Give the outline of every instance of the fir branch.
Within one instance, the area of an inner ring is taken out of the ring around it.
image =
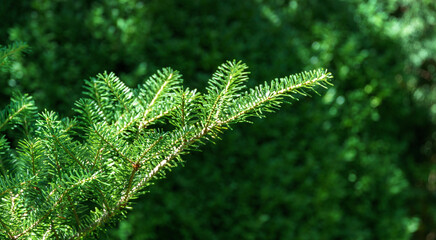
[[[106,127],[103,125],[94,125],[93,132],[105,143],[119,156],[126,161],[132,164],[134,163],[133,161],[124,154],[123,154],[121,149],[117,148],[113,143],[104,137],[101,133],[101,132],[105,131],[103,132],[107,133],[111,131]],[[110,135],[106,134],[104,135],[108,135],[108,136]]]
[[[88,116],[101,116],[103,120],[107,122],[109,118],[107,114],[110,114],[110,109],[109,98],[107,92],[103,86],[105,85],[102,82],[95,78],[91,78],[90,80],[85,80],[85,84],[84,86],[85,90],[88,90],[83,93],[91,98],[80,99],[76,104],[79,108],[83,105],[85,110],[87,110]],[[95,103],[95,111],[91,106]],[[79,102],[83,100],[83,103]]]
[[[29,171],[17,171],[0,178],[0,196],[6,196],[0,200],[0,216],[11,219],[13,228],[1,232],[12,240],[32,235],[47,238],[79,239],[86,236],[101,228],[115,216],[124,213],[131,200],[142,194],[144,189],[154,180],[164,176],[165,172],[176,165],[182,155],[209,141],[216,139],[230,124],[247,121],[248,117],[260,116],[279,107],[285,96],[294,99],[299,95],[304,96],[315,87],[328,85],[332,75],[324,70],[311,71],[275,80],[245,91],[245,83],[248,79],[247,65],[234,61],[221,65],[212,77],[204,96],[196,91],[182,88],[181,74],[168,68],[158,72],[135,90],[128,88],[112,73],[105,73],[86,82],[86,97],[75,102],[77,117],[73,119],[60,119],[53,112],[46,112],[40,115],[41,120],[35,121],[31,113],[35,112],[32,100],[27,96],[17,97],[0,115],[0,126],[12,126],[26,129],[26,138],[18,143],[17,154],[9,154],[8,145],[4,137],[0,138],[0,151],[7,157],[16,160],[21,169],[29,169]],[[154,123],[169,123],[170,127],[163,129],[155,127]]]
[[[273,80],[270,84],[266,83],[246,92],[236,101],[232,105],[229,109],[229,112],[225,119],[217,120],[221,124],[228,124],[241,118],[245,119],[254,113],[257,115],[261,114],[261,111],[269,111],[279,106],[280,104],[280,100],[284,97],[296,98],[292,94],[299,94],[307,97],[307,93],[303,90],[308,89],[312,90],[316,85],[326,88],[326,85],[330,85],[329,81],[333,76],[325,70],[321,69],[313,71],[307,72],[297,75],[292,75],[288,77]]]
[[[50,114],[49,115],[45,115],[45,119],[49,130],[50,130],[51,136],[53,138],[57,145],[58,145],[76,162],[82,169],[86,169],[85,168],[83,164],[69,148],[69,147],[64,144],[64,140],[63,142],[59,137],[59,135],[55,133],[55,128],[53,125]]]
[[[133,95],[130,89],[124,83],[120,81],[118,77],[116,77],[114,73],[109,73],[105,72],[102,74],[98,74],[97,77],[103,81],[109,90],[115,98],[117,103],[121,104],[125,111],[129,113],[131,106],[131,102]]]
[[[98,175],[99,172],[96,172],[88,178],[82,179],[81,179],[63,191],[59,197],[45,214],[34,222],[33,224],[21,232],[13,236],[13,239],[17,239],[27,234],[28,233],[37,226],[45,219],[63,202],[63,198],[73,189],[78,186],[82,185],[86,183],[97,179]],[[50,196],[54,194],[56,189],[54,189],[50,194]]]
[[[159,136],[158,139],[153,142],[142,154],[138,159],[136,162],[136,164],[140,164],[141,165],[145,163],[142,161],[149,152],[163,139],[163,136]]]
[[[16,60],[21,54],[29,51],[29,47],[26,43],[22,42],[14,42],[14,43],[7,46],[1,46],[0,44],[0,70],[4,69],[3,70],[8,68],[12,62]]]
[[[145,175],[145,177],[139,182],[130,190],[130,195],[126,190],[126,194],[124,198],[120,199],[114,207],[114,209],[122,209],[125,205],[128,200],[137,192],[141,190],[145,184],[155,177],[156,174],[160,171],[172,160],[176,157],[180,155],[183,150],[188,146],[189,146],[194,142],[204,136],[208,134],[213,127],[212,125],[208,127],[204,128],[195,136],[186,142],[182,142],[182,144],[177,147],[173,147],[173,152],[168,156],[164,159]],[[78,237],[85,236],[92,231],[106,223],[110,218],[110,213],[105,213],[96,220],[93,225],[79,234],[76,234],[72,239]]]
[[[23,175],[19,175],[11,176],[7,175],[1,178],[0,179],[0,197],[14,190],[15,189],[25,188],[25,186],[29,185],[37,181],[38,174],[34,175],[36,176]]]
[[[158,111],[161,112],[152,118],[148,117],[150,113],[154,111],[159,110],[156,106],[159,101],[163,99],[172,95],[170,91],[175,90],[179,88],[182,81],[181,76],[177,71],[174,71],[170,68],[166,68],[149,78],[147,82],[139,89],[139,101],[144,107],[144,111],[142,115],[138,129],[139,134],[145,127],[158,119],[162,116],[166,115],[172,108],[167,105],[171,106],[171,101],[163,101],[166,103],[161,107],[168,110],[164,111]]]
[[[0,131],[5,130],[7,126],[14,122],[20,124],[27,118],[32,119],[33,115],[35,115],[36,108],[33,99],[29,95],[25,94],[23,96],[20,92],[15,92],[11,99],[11,103],[4,108],[4,110],[0,111]]]
[[[213,118],[217,120],[219,116],[225,103],[229,103],[232,99],[238,96],[237,92],[241,90],[245,87],[243,83],[248,80],[248,72],[245,71],[248,67],[240,61],[238,62],[234,61],[230,62],[229,60],[226,64],[221,65],[218,69],[214,74],[212,78],[209,82],[208,91],[208,95],[206,95],[206,99],[205,106],[204,110],[208,113],[205,123],[206,126],[209,125]]]

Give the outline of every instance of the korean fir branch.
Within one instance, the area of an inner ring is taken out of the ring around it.
[[[10,239],[38,237],[42,238],[77,239],[92,236],[99,230],[104,229],[104,224],[125,213],[132,201],[144,192],[154,179],[162,178],[169,169],[177,165],[183,155],[207,141],[216,139],[219,133],[231,124],[248,121],[250,116],[263,116],[263,113],[277,109],[285,98],[296,98],[319,86],[326,87],[332,77],[330,73],[321,69],[274,80],[247,90],[244,85],[248,79],[247,65],[232,60],[220,66],[210,80],[205,95],[182,86],[182,77],[178,72],[168,68],[159,71],[136,89],[129,88],[112,73],[104,73],[85,82],[85,97],[76,102],[77,117],[73,119],[61,119],[57,114],[46,111],[41,114],[39,120],[34,120],[25,141],[21,141],[15,154],[3,155],[24,166],[15,171],[8,170],[0,180],[0,209],[1,219],[13,219],[0,222],[3,227],[0,235]],[[21,127],[20,116],[17,112],[24,103],[4,110],[0,123],[7,121]],[[11,152],[5,138],[0,138],[0,152]]]
[[[167,112],[173,112],[168,117],[169,123],[176,127],[174,130],[163,133],[157,137],[153,137],[153,141],[144,146],[148,146],[139,159],[132,165],[132,169],[127,186],[122,197],[115,206],[116,210],[121,208],[138,193],[154,178],[163,174],[162,170],[171,167],[171,163],[180,156],[210,137],[215,138],[217,133],[228,125],[233,123],[245,121],[250,116],[262,116],[262,112],[271,111],[280,105],[284,97],[296,98],[296,95],[307,95],[307,90],[311,90],[317,85],[326,87],[332,77],[326,70],[317,70],[274,80],[270,83],[266,83],[248,91],[242,92],[244,88],[244,82],[248,80],[247,66],[240,62],[233,61],[222,65],[213,76],[207,89],[207,95],[203,96],[194,91],[184,90],[180,87],[176,87],[174,92],[167,96],[177,104],[159,111],[158,117]],[[163,83],[150,92],[149,101],[144,101],[147,108],[153,102],[164,85]],[[91,231],[109,219],[107,215],[102,215],[87,231]],[[161,82],[170,79],[171,73],[161,76]],[[142,118],[140,124],[149,123],[150,119]],[[145,161],[141,161],[149,152],[153,152]],[[152,164],[144,167],[146,162],[151,162]],[[135,181],[135,173],[139,176]],[[157,150],[151,151],[154,147]]]

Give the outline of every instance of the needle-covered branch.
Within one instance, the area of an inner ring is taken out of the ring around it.
[[[182,75],[167,67],[152,76],[136,89],[131,89],[112,73],[104,73],[85,82],[85,97],[75,102],[77,116],[71,119],[61,118],[55,113],[46,111],[38,116],[32,99],[26,95],[14,95],[11,104],[0,113],[0,130],[11,129],[24,129],[24,138],[18,141],[18,148],[10,147],[5,136],[0,136],[0,159],[3,174],[0,179],[0,219],[11,219],[1,222],[0,237],[7,239],[55,238],[70,239],[81,239],[96,235],[108,222],[115,221],[130,208],[132,200],[144,193],[153,181],[164,177],[166,172],[181,161],[181,157],[208,141],[214,140],[231,124],[248,121],[249,117],[259,116],[277,109],[286,98],[293,99],[305,95],[318,86],[327,87],[332,75],[324,70],[316,70],[277,79],[247,90],[245,84],[248,80],[247,66],[241,62],[229,61],[218,68],[211,78],[205,94],[182,87]]]

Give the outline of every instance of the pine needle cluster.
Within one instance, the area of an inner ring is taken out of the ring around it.
[[[45,110],[39,114],[31,97],[27,95],[15,94],[6,108],[0,112],[0,133],[16,132],[22,136],[17,143],[11,144],[6,134],[0,135],[0,237],[7,239],[75,239],[92,238],[109,223],[126,212],[132,206],[132,200],[145,193],[148,186],[182,161],[181,157],[208,141],[213,141],[232,124],[249,121],[250,116],[263,117],[265,113],[276,110],[286,98],[297,99],[318,86],[327,87],[333,75],[322,69],[279,78],[250,89],[245,86],[249,73],[245,64],[237,61],[228,61],[220,66],[209,81],[206,93],[202,94],[196,90],[183,87],[182,74],[170,68],[163,68],[135,89],[129,88],[113,73],[104,73],[85,81],[85,96],[75,103],[76,116],[72,118],[62,118],[57,113]]]

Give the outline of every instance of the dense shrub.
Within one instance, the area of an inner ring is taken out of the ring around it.
[[[187,85],[202,87],[215,66],[227,59],[241,59],[251,66],[252,79],[262,82],[276,76],[321,66],[329,68],[336,75],[335,86],[324,96],[302,102],[267,120],[259,120],[255,126],[239,128],[218,144],[188,158],[185,168],[177,169],[151,189],[151,193],[139,202],[136,210],[109,236],[133,239],[408,239],[415,233],[416,239],[423,239],[435,232],[435,169],[430,160],[435,153],[436,94],[435,87],[435,4],[431,1],[317,1],[254,0],[246,1],[186,1],[164,0],[151,2],[118,0],[96,1],[33,1],[13,9],[9,24],[1,24],[1,33],[8,32],[9,40],[27,41],[33,51],[15,65],[10,75],[1,77],[0,99],[6,99],[13,87],[34,94],[40,106],[66,112],[81,91],[82,79],[107,69],[115,72],[132,87],[157,68],[170,66],[183,72]]]

